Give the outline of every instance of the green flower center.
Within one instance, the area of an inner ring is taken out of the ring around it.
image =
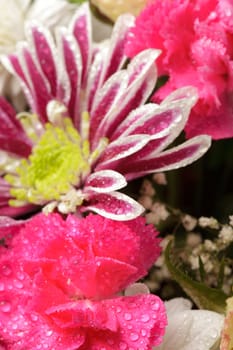
[[[15,167],[14,173],[5,175],[5,180],[11,185],[10,194],[14,199],[10,200],[10,205],[15,206],[20,206],[29,202],[35,204],[43,205],[52,201],[56,203],[61,203],[64,197],[75,199],[75,206],[73,204],[70,211],[73,211],[76,206],[81,204],[84,198],[81,194],[80,189],[85,178],[91,171],[91,164],[99,156],[101,150],[97,148],[94,152],[90,153],[90,145],[88,140],[89,126],[89,116],[86,111],[82,117],[82,126],[81,130],[85,137],[81,137],[69,118],[62,118],[56,120],[56,124],[48,123],[44,126],[44,132],[34,147],[31,154],[28,159],[24,159]],[[107,140],[102,138],[102,150],[106,147]],[[30,135],[31,139],[35,140],[35,133],[32,135],[30,127]],[[69,212],[67,208],[63,211]],[[74,189],[76,194],[74,196]]]

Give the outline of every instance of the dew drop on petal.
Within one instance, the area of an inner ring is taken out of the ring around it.
[[[128,347],[126,343],[124,342],[120,342],[119,346],[119,350],[127,350]]]
[[[34,320],[36,322],[38,320],[38,316],[34,314],[31,314],[31,318],[33,322]]]
[[[147,314],[145,314],[141,316],[141,321],[145,323],[149,321],[150,320],[150,316]]]
[[[3,275],[8,276],[12,273],[12,272],[11,268],[7,265],[3,265],[1,270]]]
[[[11,304],[9,302],[5,301],[1,301],[0,304],[0,311],[4,312],[5,313],[10,312],[11,310]]]
[[[3,282],[0,282],[0,291],[4,291],[5,290],[5,286]]]
[[[141,330],[141,334],[144,338],[147,334],[146,330],[143,329]]]
[[[124,316],[125,320],[129,321],[130,320],[132,319],[132,315],[129,313],[125,313]]]
[[[46,336],[50,337],[53,333],[53,331],[52,330],[48,330],[46,333]]]
[[[130,339],[133,341],[137,341],[139,339],[139,335],[136,333],[131,333],[130,335]]]
[[[19,289],[22,289],[23,287],[23,283],[22,282],[18,280],[14,280],[13,282],[15,287]]]

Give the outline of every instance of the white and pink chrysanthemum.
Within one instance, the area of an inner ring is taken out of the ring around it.
[[[196,100],[196,92],[191,88],[186,88],[175,91],[160,104],[145,104],[155,87],[157,76],[154,62],[160,52],[155,50],[146,50],[138,55],[123,69],[127,59],[124,53],[124,47],[128,31],[133,22],[133,17],[129,15],[121,16],[116,24],[110,41],[96,45],[92,44],[90,12],[88,7],[85,3],[78,10],[69,28],[59,27],[56,33],[56,42],[47,29],[33,22],[26,26],[27,42],[22,42],[18,47],[17,53],[4,59],[5,66],[19,78],[31,108],[31,113],[24,112],[17,115],[9,104],[4,100],[0,100],[0,133],[1,149],[0,214],[14,216],[38,206],[46,206],[48,212],[56,208],[63,213],[75,212],[79,207],[81,211],[91,210],[110,218],[121,220],[128,220],[139,215],[143,209],[137,202],[118,191],[126,185],[127,181],[150,173],[172,169],[187,165],[202,156],[210,146],[210,139],[206,136],[196,137],[177,147],[164,151],[183,129],[191,108]]]
[[[59,214],[40,214],[33,217],[11,241],[11,248],[5,250],[0,259],[0,347],[13,350],[39,349],[74,350],[117,350],[122,349],[147,350],[161,343],[167,321],[163,302],[156,295],[139,293],[135,295],[123,296],[119,294],[131,283],[144,276],[151,265],[160,253],[158,234],[151,225],[145,225],[145,219],[139,218],[126,222],[119,222],[91,214],[85,218],[80,219],[70,214],[64,221]]]

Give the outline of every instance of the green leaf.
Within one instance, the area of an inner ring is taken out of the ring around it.
[[[79,5],[87,1],[88,0],[68,0],[68,2]]]
[[[183,289],[186,293],[195,303],[200,309],[206,309],[214,311],[220,313],[225,313],[227,295],[219,289],[211,288],[202,283],[193,280],[187,275],[179,268],[177,267],[175,262],[172,258],[172,241],[170,241],[165,251],[165,261],[168,269],[172,277]]]

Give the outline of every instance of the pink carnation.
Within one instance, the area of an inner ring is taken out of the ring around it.
[[[119,293],[131,283],[144,276],[151,265],[160,254],[159,239],[153,227],[145,224],[145,220],[141,218],[122,223],[94,215],[81,219],[71,215],[65,220],[57,214],[39,214],[31,219],[12,240],[12,248],[0,257],[0,344],[4,349],[15,350],[49,349],[54,350],[117,350],[121,349],[148,350],[161,343],[166,323],[165,309],[162,302],[156,295],[144,294],[122,297]]]
[[[188,137],[204,133],[211,135],[215,140],[233,136],[233,105],[232,101],[233,91],[233,6],[232,0],[172,0],[156,0],[147,6],[137,19],[135,26],[131,31],[127,47],[127,52],[130,57],[147,48],[155,48],[163,50],[157,62],[160,75],[168,75],[170,80],[153,96],[152,100],[157,101],[162,99],[175,89],[187,85],[193,85],[198,89],[199,99],[192,111],[185,129]]]

